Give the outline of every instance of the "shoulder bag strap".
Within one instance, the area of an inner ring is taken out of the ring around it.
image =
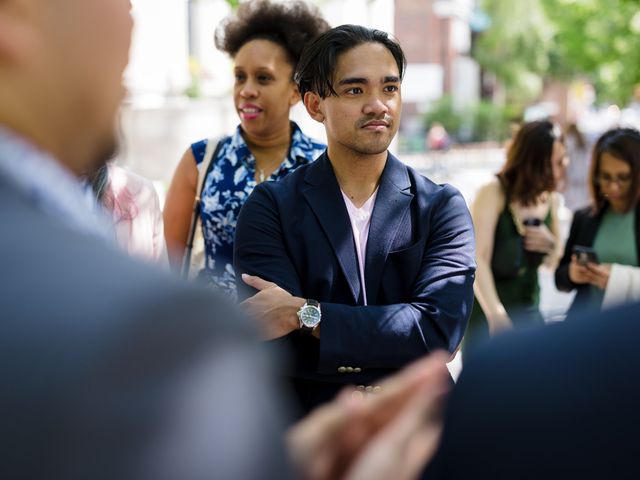
[[[182,265],[181,274],[182,278],[188,278],[195,233],[197,227],[201,220],[201,204],[202,206],[201,196],[207,177],[214,165],[214,160],[217,156],[221,148],[223,142],[215,137],[208,140],[205,151],[205,155],[202,163],[202,167],[199,171],[196,194],[194,199],[193,210],[190,226],[189,234]]]

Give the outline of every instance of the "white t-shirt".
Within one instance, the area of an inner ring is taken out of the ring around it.
[[[368,304],[367,300],[364,270],[366,249],[372,212],[374,207],[377,194],[377,189],[360,209],[356,207],[345,193],[341,191],[344,199],[351,223],[359,266],[360,281],[364,300],[364,305]]]

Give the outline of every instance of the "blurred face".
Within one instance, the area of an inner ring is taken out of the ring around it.
[[[562,186],[565,180],[566,169],[567,169],[569,163],[569,159],[566,153],[566,150],[562,142],[556,140],[553,145],[551,160],[552,171],[557,190]]]
[[[338,57],[332,86],[337,94],[322,99],[316,96],[319,115],[313,116],[324,123],[327,134],[330,155],[350,152],[359,155],[370,155],[384,153],[397,132],[401,110],[401,99],[399,70],[393,55],[384,45],[376,42],[362,44],[343,53]]]
[[[46,96],[42,101],[49,103],[56,117],[51,119],[60,128],[64,127],[70,141],[84,151],[76,153],[86,165],[76,165],[76,169],[92,170],[101,165],[115,148],[116,140],[115,126],[118,109],[124,94],[122,76],[128,61],[133,22],[130,13],[131,5],[129,0],[49,0],[38,2],[42,24],[43,40],[40,59],[43,76],[39,78]]]
[[[602,154],[596,180],[598,183],[603,196],[608,199],[612,208],[618,212],[622,212],[626,210],[629,203],[630,195],[630,188],[632,181],[632,172],[631,167],[628,163],[606,152]]]
[[[251,137],[260,138],[267,138],[289,128],[289,113],[291,108],[300,99],[297,88],[292,79],[293,73],[293,67],[288,60],[286,53],[283,47],[269,40],[256,39],[248,42],[241,47],[234,59],[234,73],[235,77],[234,92],[234,102],[244,132]]]

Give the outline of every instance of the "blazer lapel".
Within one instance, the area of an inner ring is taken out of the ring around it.
[[[365,260],[365,282],[368,302],[372,304],[376,301],[387,256],[403,224],[409,228],[409,234],[411,227],[410,222],[409,209],[413,196],[410,190],[411,185],[406,166],[389,153],[381,178],[370,225]],[[405,222],[409,222],[408,226]]]
[[[309,185],[303,192],[307,202],[312,210],[331,245],[340,266],[348,282],[355,304],[359,303],[361,292],[358,263],[351,224],[338,183],[325,151],[309,168],[305,176],[305,182]]]

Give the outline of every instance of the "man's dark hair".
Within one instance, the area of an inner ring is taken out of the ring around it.
[[[283,47],[294,70],[304,47],[321,33],[327,30],[329,26],[317,8],[302,1],[297,0],[284,3],[278,3],[267,0],[255,0],[241,3],[234,15],[229,17],[222,22],[216,30],[215,37],[215,43],[216,47],[234,57],[244,44],[252,40],[259,39],[269,40]]]
[[[406,59],[402,49],[398,42],[387,33],[383,31],[355,25],[342,25],[331,29],[322,34],[307,46],[302,53],[294,77],[302,97],[309,91],[317,93],[320,97],[325,98],[331,95],[337,95],[333,87],[335,70],[339,56],[345,52],[362,44],[369,43],[379,43],[385,46],[393,56],[397,64],[400,77],[402,79],[406,65]]]

